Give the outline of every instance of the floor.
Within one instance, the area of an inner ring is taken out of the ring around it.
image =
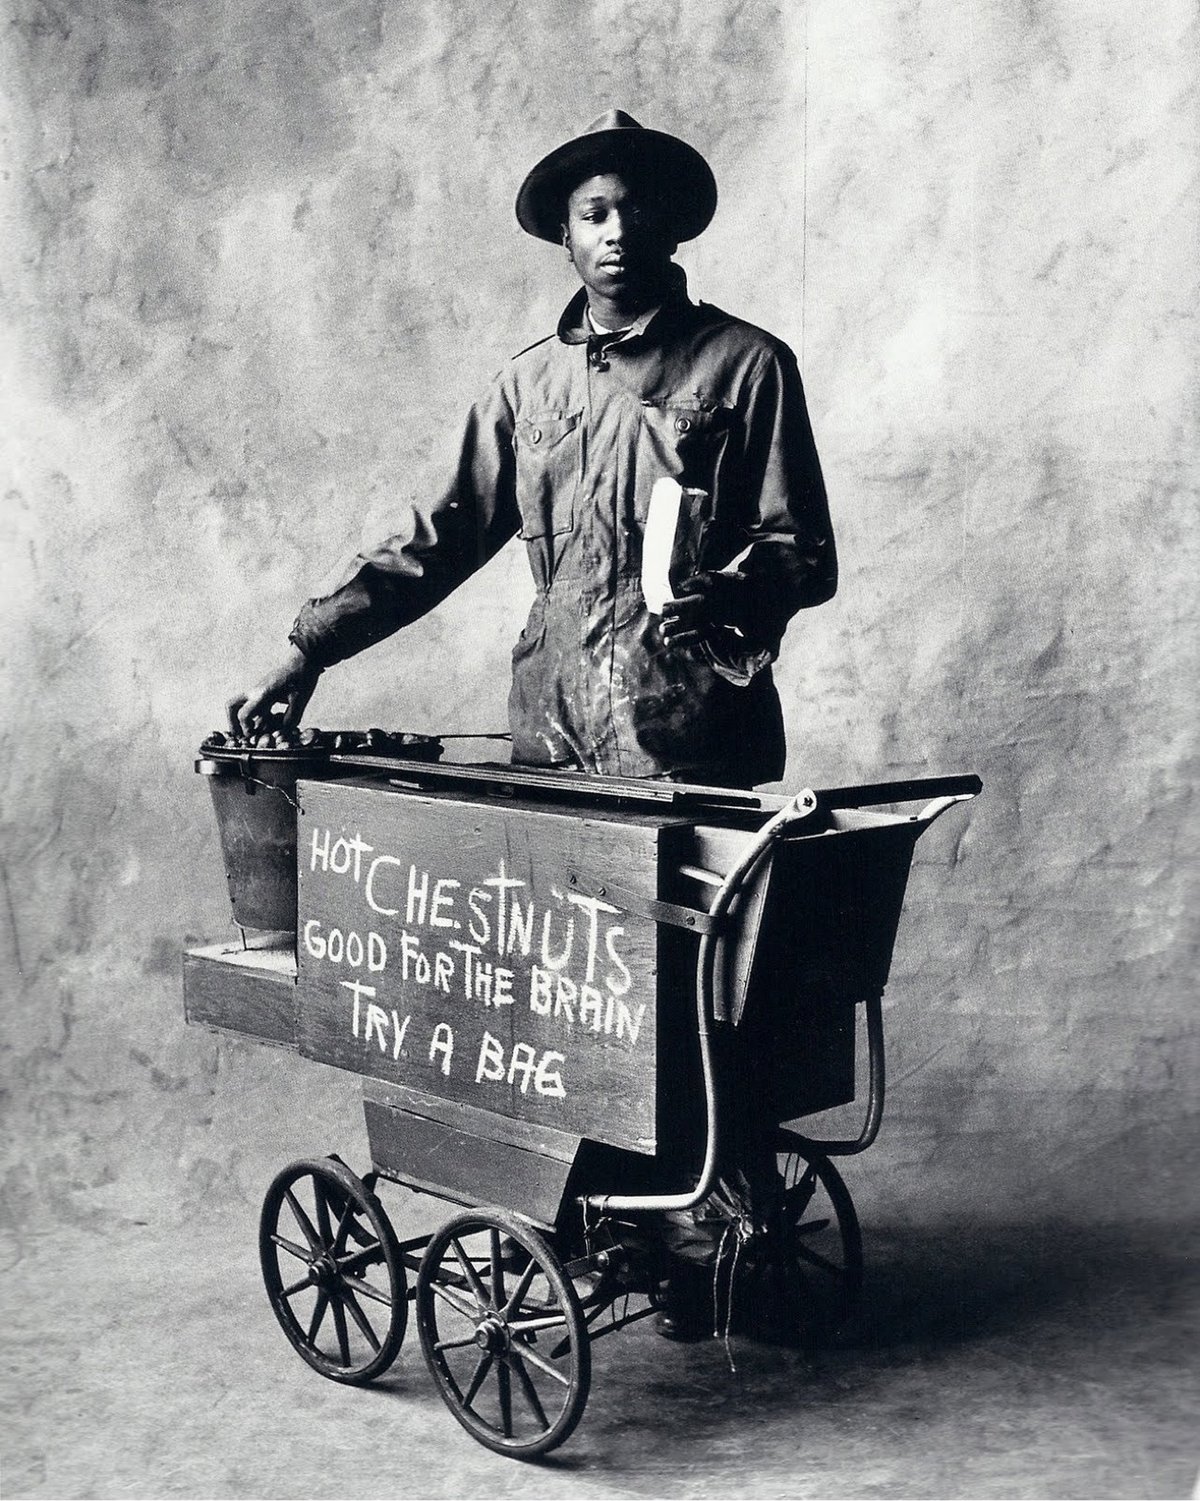
[[[863,1310],[839,1348],[808,1356],[745,1343],[670,1345],[643,1323],[596,1345],[592,1395],[581,1426],[563,1450],[541,1465],[517,1464],[488,1454],[457,1427],[434,1392],[413,1333],[389,1375],[374,1389],[346,1389],[322,1379],[297,1360],[276,1326],[258,1280],[252,1214],[225,1203],[202,1224],[150,1223],[102,1232],[67,1227],[27,1239],[3,1278],[6,1359],[0,1381],[7,1402],[0,1487],[5,1497],[1185,1497],[1192,1493],[1199,1461],[1196,1242],[1159,1228],[883,1231],[867,1226],[869,1281]],[[388,1190],[390,1207],[405,1230],[419,1229],[402,1190]]]

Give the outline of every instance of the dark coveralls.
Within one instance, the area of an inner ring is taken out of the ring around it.
[[[320,667],[342,660],[424,615],[517,533],[524,539],[538,593],[514,652],[509,710],[515,763],[746,786],[782,776],[785,750],[781,709],[770,669],[788,620],[799,608],[825,601],[836,588],[836,560],[822,479],[795,358],[781,341],[713,307],[691,304],[679,270],[667,301],[619,336],[592,333],[582,291],[564,311],[557,333],[512,359],[466,418],[455,472],[441,493],[411,506],[395,535],[355,559],[339,588],[303,606],[290,639]],[[687,513],[672,573],[676,585],[693,570],[737,570],[745,578],[742,629],[719,629],[699,649],[667,651],[641,594],[641,545],[652,486],[663,475],[706,493]]]

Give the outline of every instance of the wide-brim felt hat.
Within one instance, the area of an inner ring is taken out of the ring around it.
[[[516,199],[516,217],[527,233],[556,244],[561,243],[566,199],[576,186],[596,171],[618,169],[625,166],[639,171],[657,190],[671,220],[673,233],[678,242],[695,238],[708,226],[716,210],[717,188],[711,168],[697,150],[677,137],[644,127],[624,111],[611,109],[587,126],[583,133],[553,150],[533,167],[522,184]]]

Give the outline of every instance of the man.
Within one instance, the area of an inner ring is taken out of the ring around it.
[[[515,650],[509,707],[514,763],[742,786],[781,777],[785,750],[781,710],[770,668],[791,615],[828,599],[836,589],[836,560],[822,479],[795,359],[783,343],[715,308],[689,302],[683,272],[671,259],[678,243],[702,233],[716,209],[716,185],[707,163],[693,148],[614,109],[535,165],[519,191],[515,213],[526,232],[564,247],[583,284],[552,335],[517,355],[467,415],[455,470],[440,493],[413,502],[393,536],[356,558],[338,588],[302,608],[286,661],[228,708],[234,732],[253,734],[297,724],[323,670],[418,619],[519,533],[526,544],[538,594]],[[642,544],[652,486],[665,476],[685,487],[675,549],[674,596],[656,616],[642,597]]]
[[[564,247],[583,284],[552,334],[515,357],[466,416],[455,471],[441,490],[408,506],[394,535],[355,558],[338,588],[303,607],[291,633],[292,652],[278,669],[229,705],[231,727],[245,735],[297,725],[322,670],[420,618],[519,533],[525,542],[538,593],[515,650],[509,707],[514,763],[745,787],[783,775],[785,748],[781,709],[770,668],[790,617],[831,597],[836,587],[836,561],[823,484],[795,359],[779,340],[715,308],[689,302],[683,272],[671,260],[678,243],[702,233],[716,209],[716,185],[706,161],[685,143],[612,110],[533,167],[516,198],[516,218],[528,233]],[[658,1327],[663,1334],[689,1338],[712,1326],[711,1263],[729,1219],[675,1216],[663,1226],[673,1266]],[[653,486],[667,477],[685,489],[674,547],[674,596],[655,615],[642,594],[642,545]]]

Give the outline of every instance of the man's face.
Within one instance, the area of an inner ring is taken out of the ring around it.
[[[578,185],[568,199],[564,237],[573,264],[589,292],[618,304],[636,304],[644,297],[660,293],[675,245],[661,211],[646,190],[617,172],[595,174]]]

